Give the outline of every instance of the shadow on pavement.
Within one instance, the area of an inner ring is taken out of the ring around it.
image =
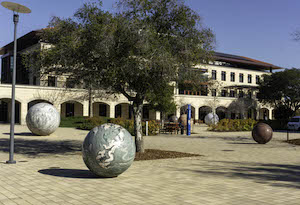
[[[22,132],[20,133],[14,133],[14,135],[19,136],[38,136],[41,137],[38,135],[34,134],[30,132]],[[10,135],[10,133],[2,133],[5,135]]]
[[[44,169],[42,170],[37,171],[42,174],[54,176],[58,177],[73,178],[82,178],[86,179],[91,178],[89,179],[102,178],[94,174],[90,171],[88,170],[70,169]]]
[[[20,154],[22,154],[34,157],[38,156],[42,156],[52,154],[75,154],[81,151],[82,142],[80,141],[75,140],[55,141],[42,140],[22,139],[16,139],[14,140],[15,148],[15,153]],[[0,152],[9,152],[9,139],[0,139]]]
[[[178,171],[188,171],[201,174],[204,177],[224,177],[242,179],[246,179],[251,180],[257,183],[266,184],[273,186],[293,188],[300,189],[300,176],[299,174],[300,170],[300,166],[297,165],[279,164],[251,163],[243,162],[214,161],[208,161],[209,165],[204,166],[199,164],[200,169],[195,168],[189,169],[178,169]]]

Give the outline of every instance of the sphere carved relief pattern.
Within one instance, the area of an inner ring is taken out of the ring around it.
[[[128,169],[131,165],[135,157],[135,153],[136,151],[134,139],[126,129],[118,125],[106,123],[91,130],[86,137],[83,143],[82,154],[83,152],[83,159],[87,167],[95,174],[101,177],[115,177],[119,175]]]
[[[52,134],[58,127],[60,123],[60,116],[58,112],[55,108],[55,107],[50,104],[46,103],[38,103],[31,107],[28,111],[26,117],[26,123],[29,130],[33,133],[37,135],[46,136]]]

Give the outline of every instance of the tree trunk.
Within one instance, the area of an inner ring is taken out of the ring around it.
[[[142,130],[142,114],[143,104],[143,100],[135,100],[133,103],[133,107],[134,123],[135,145],[136,143],[136,152],[140,152],[143,153],[144,151],[144,144]]]
[[[89,117],[93,117],[92,101],[92,88],[90,88],[88,89],[88,93],[89,97],[88,95],[89,101]]]

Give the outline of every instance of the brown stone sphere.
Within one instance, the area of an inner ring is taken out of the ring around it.
[[[260,144],[265,144],[271,140],[272,139],[273,131],[271,127],[267,124],[263,123],[259,123],[253,128],[252,132],[252,136],[255,141]]]

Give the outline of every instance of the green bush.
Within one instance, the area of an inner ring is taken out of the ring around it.
[[[131,135],[135,136],[134,135],[134,121],[132,120],[128,120],[121,118],[116,118],[111,120],[111,123],[117,124],[123,127],[129,131]],[[158,133],[159,129],[159,124],[154,120],[152,120],[148,122],[148,134],[151,135],[156,135]],[[142,122],[142,129],[144,136],[146,132],[146,123],[144,122]]]
[[[96,116],[96,117],[89,118],[83,119],[80,123],[76,125],[76,128],[86,130],[90,130],[97,126],[98,126],[108,122],[107,121],[111,122],[109,123],[117,124],[125,128],[130,134],[134,136],[134,121],[121,118],[117,118],[108,120],[109,119],[105,118]],[[158,133],[159,129],[159,125],[155,120],[151,120],[148,124],[148,134],[151,135],[155,135]],[[146,127],[145,122],[142,122],[142,128],[144,136],[145,134],[146,130],[145,126]]]
[[[75,117],[63,117],[61,118],[60,127],[77,127],[84,122],[87,118],[88,117],[77,116]]]
[[[151,120],[149,121],[148,122],[148,135],[156,135],[158,133],[159,129],[160,125],[159,127],[159,122],[158,124],[155,120]],[[146,134],[146,122],[143,122],[142,126],[143,130],[143,133]]]
[[[230,131],[251,131],[253,128],[257,123],[258,122],[252,119],[223,119],[219,121],[217,125],[211,125],[209,128],[209,130],[214,131],[219,131],[223,132]]]
[[[80,124],[78,124],[77,128],[80,129],[86,130],[90,130],[97,126],[101,125],[102,124],[106,123],[106,120],[101,117],[97,116],[94,117],[88,118],[87,118]]]

